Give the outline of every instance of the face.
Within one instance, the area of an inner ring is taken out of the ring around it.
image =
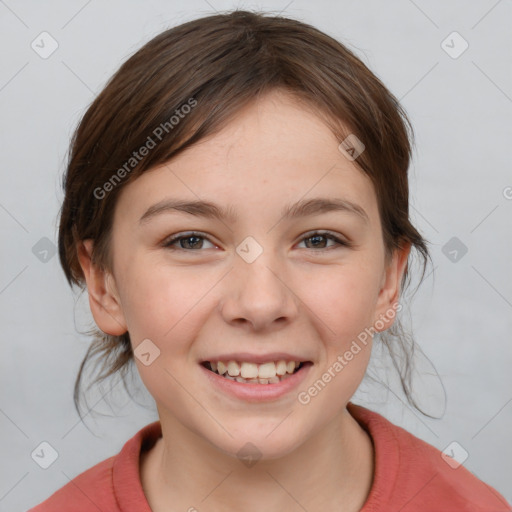
[[[118,335],[128,331],[135,351],[146,355],[134,358],[141,378],[156,402],[161,420],[199,437],[225,453],[234,454],[249,440],[268,458],[283,456],[313,438],[343,410],[364,376],[371,349],[371,336],[362,336],[366,329],[386,330],[391,323],[407,252],[396,253],[387,265],[377,202],[371,180],[338,150],[339,142],[320,118],[282,92],[273,91],[245,109],[219,133],[198,143],[166,164],[150,170],[123,189],[115,210],[112,244],[113,274],[103,274],[89,264],[83,251],[80,258],[88,283],[91,308],[101,330]],[[239,371],[253,379],[284,371],[281,361],[302,363],[292,375],[244,383],[219,376],[204,366],[230,360],[233,375]],[[194,205],[171,208],[173,202],[209,202],[217,208]]]

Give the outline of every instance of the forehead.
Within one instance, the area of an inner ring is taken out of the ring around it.
[[[257,213],[263,206],[266,213],[275,205],[276,211],[287,204],[311,197],[340,197],[359,204],[371,215],[376,213],[376,200],[370,178],[338,150],[339,141],[322,119],[311,107],[280,91],[274,91],[263,96],[240,111],[218,132],[201,140],[167,163],[147,171],[124,188],[120,196],[118,207],[127,216],[143,215],[149,206],[169,196],[188,199],[202,199],[230,206],[234,210],[245,209]]]

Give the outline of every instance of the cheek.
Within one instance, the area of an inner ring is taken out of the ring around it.
[[[138,265],[134,261],[126,275],[131,277],[124,281],[124,292],[123,309],[134,350],[145,339],[151,340],[160,352],[154,362],[147,366],[134,357],[141,378],[149,392],[158,402],[167,403],[169,396],[173,397],[173,407],[190,407],[177,381],[183,381],[186,377],[193,354],[191,348],[205,320],[208,293],[218,280],[218,276],[195,270],[163,265]]]
[[[373,266],[361,265],[348,265],[327,271],[324,277],[319,276],[313,289],[309,288],[309,298],[308,306],[322,321],[317,323],[317,328],[323,341],[324,351],[315,374],[315,378],[309,387],[301,389],[297,397],[299,403],[311,417],[333,418],[340,409],[344,407],[356,391],[365,375],[371,353],[372,339],[370,328],[373,324],[378,287],[378,274]]]
[[[143,339],[150,339],[158,346],[165,358],[174,361],[178,360],[185,361],[190,355],[190,346],[197,337],[212,308],[212,298],[215,294],[215,287],[224,272],[212,269],[172,266],[168,264],[149,264],[132,260],[123,273],[122,307],[132,343],[135,348]]]
[[[374,263],[361,261],[361,263],[327,268],[323,272],[318,272],[315,278],[310,281],[310,285],[302,288],[306,304],[322,319],[334,345],[342,348],[344,343],[355,337],[364,329],[371,326],[373,322],[379,287],[379,274]]]

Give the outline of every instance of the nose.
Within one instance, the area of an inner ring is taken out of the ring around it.
[[[270,251],[265,251],[254,261],[250,264],[237,255],[235,259],[234,268],[227,277],[227,283],[221,309],[224,320],[232,325],[244,327],[254,331],[265,331],[283,327],[293,321],[298,316],[298,297],[294,294],[292,285],[286,282],[286,274],[277,264],[276,260],[268,255]]]

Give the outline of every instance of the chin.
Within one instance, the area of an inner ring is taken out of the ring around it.
[[[241,424],[236,430],[232,428],[229,430],[232,437],[226,434],[222,436],[222,439],[209,439],[209,442],[213,444],[218,450],[245,463],[249,468],[254,461],[274,460],[282,458],[289,454],[299,447],[302,443],[301,439],[292,435],[287,429],[280,427],[276,428],[276,422],[272,422],[273,425],[257,428],[253,425]]]

